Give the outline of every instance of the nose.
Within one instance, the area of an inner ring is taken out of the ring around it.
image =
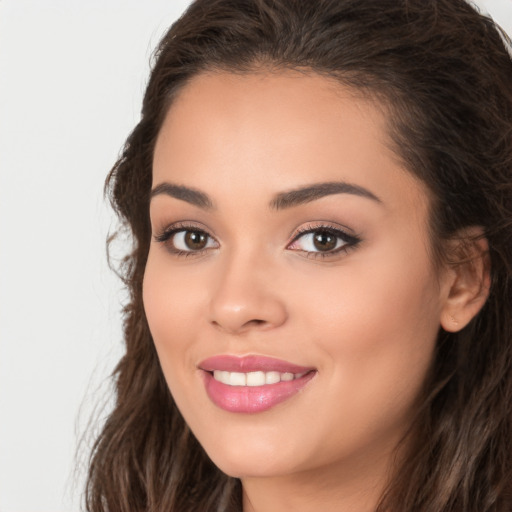
[[[217,328],[229,334],[241,334],[254,330],[268,330],[280,326],[286,322],[288,315],[283,296],[276,284],[276,280],[270,265],[249,257],[232,257],[223,262],[218,272],[211,294],[209,306],[210,322]]]

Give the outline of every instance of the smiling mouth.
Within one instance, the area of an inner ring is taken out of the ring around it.
[[[243,413],[259,413],[267,410],[291,398],[303,390],[318,372],[315,368],[301,366],[284,361],[263,356],[249,356],[241,357],[230,355],[221,355],[209,358],[198,365],[204,383],[207,396],[218,407],[228,412]]]

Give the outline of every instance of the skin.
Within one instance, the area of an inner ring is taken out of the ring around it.
[[[210,457],[225,473],[242,478],[245,511],[373,511],[390,471],[394,451],[407,426],[433,356],[436,337],[441,324],[454,313],[450,309],[456,276],[452,271],[435,269],[430,257],[428,232],[428,195],[423,184],[406,171],[390,149],[383,108],[322,76],[285,71],[239,75],[218,72],[197,76],[179,94],[165,118],[154,152],[153,188],[167,182],[193,188],[208,195],[214,207],[206,209],[163,193],[153,196],[150,209],[152,229],[156,237],[175,223],[189,223],[210,235],[205,251],[173,254],[173,239],[151,243],[144,283],[144,306],[166,381],[183,416]],[[255,414],[234,413],[221,410],[208,399],[198,365],[205,358],[220,354],[269,356],[316,369],[316,375],[300,393],[267,411]],[[306,203],[279,210],[268,206],[276,194],[317,183],[341,181],[363,187],[380,200],[347,193],[331,194]],[[321,259],[305,238],[296,240],[298,229],[329,225],[361,238],[356,245]],[[454,331],[466,322],[459,316]]]

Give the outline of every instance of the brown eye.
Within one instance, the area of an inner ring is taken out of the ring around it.
[[[172,230],[158,237],[157,240],[166,244],[169,250],[176,253],[198,253],[204,250],[218,247],[218,243],[206,232],[198,229],[175,229],[177,230]]]
[[[331,233],[324,231],[318,231],[313,234],[313,244],[316,249],[320,251],[329,251],[335,249],[337,244],[337,237]]]
[[[352,235],[349,235],[345,232],[335,228],[319,226],[320,227],[301,230],[294,240],[287,248],[291,250],[297,250],[312,255],[325,256],[334,255],[342,251],[346,251],[351,247],[355,246],[359,243],[360,239]]]
[[[188,249],[193,251],[200,250],[204,249],[207,245],[208,239],[209,238],[207,234],[203,232],[199,231],[185,231],[184,242]]]

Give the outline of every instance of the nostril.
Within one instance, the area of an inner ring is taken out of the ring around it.
[[[256,319],[252,319],[254,320],[249,321],[245,324],[246,326],[255,325],[255,326],[262,325],[266,323],[264,320]]]
[[[261,328],[269,324],[267,321],[260,319],[253,319],[236,326],[228,325],[228,322],[223,323],[212,319],[212,325],[218,328],[232,332],[239,332],[241,333],[251,329],[252,328]]]

